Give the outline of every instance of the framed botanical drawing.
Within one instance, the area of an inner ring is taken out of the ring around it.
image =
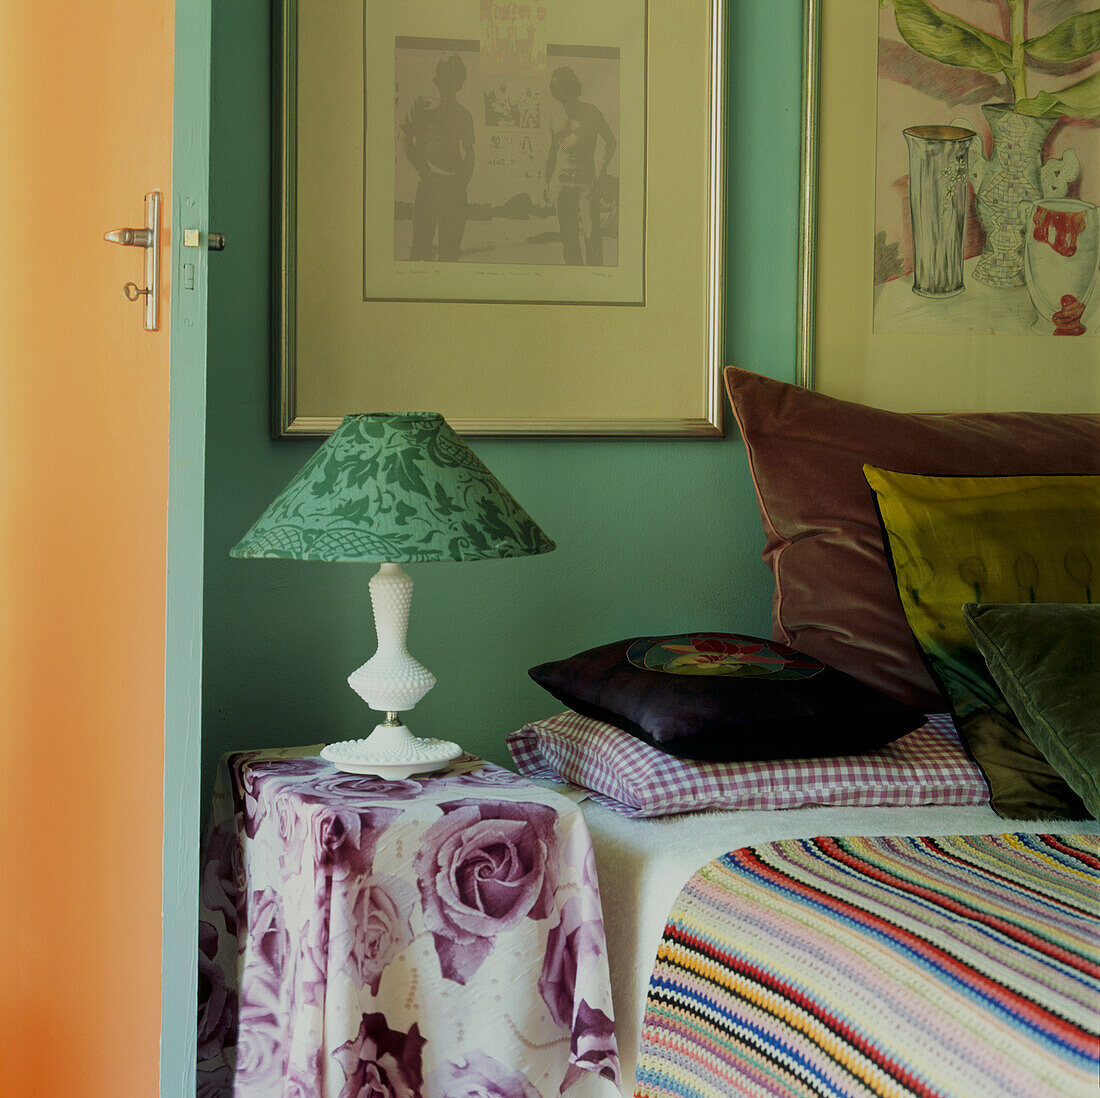
[[[807,0],[799,337],[799,379],[836,396],[900,410],[1100,410],[1100,210],[1100,9],[1093,0],[885,0],[879,4]]]
[[[471,435],[713,435],[722,433],[720,378],[723,337],[724,0],[338,0],[280,0],[277,55],[278,119],[276,337],[273,417],[275,436],[328,434],[349,412],[420,409],[442,412],[458,431]]]

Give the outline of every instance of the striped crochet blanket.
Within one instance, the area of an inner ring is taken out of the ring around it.
[[[1093,836],[1007,834],[957,837],[825,838],[774,842],[734,851],[706,865],[691,878],[672,909],[650,983],[634,1093],[640,1096],[887,1096],[931,1098],[1096,1098],[1100,1060],[1100,840]]]

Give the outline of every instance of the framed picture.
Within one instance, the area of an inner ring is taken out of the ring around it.
[[[1100,13],[1093,0],[887,0],[879,5],[807,0],[799,312],[799,380],[841,398],[902,410],[1006,410],[1087,411],[1100,409],[1100,296],[1097,285],[1100,187]]]
[[[278,124],[276,326],[273,428],[276,436],[328,434],[351,411],[436,410],[465,435],[704,436],[722,433],[724,134],[724,0],[380,0],[281,0],[277,33]]]

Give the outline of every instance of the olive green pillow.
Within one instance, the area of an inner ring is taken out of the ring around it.
[[[873,491],[902,609],[932,675],[949,698],[960,736],[990,785],[991,804],[1001,816],[1022,819],[1083,818],[1088,814],[1080,799],[1027,736],[994,681],[963,619],[965,603],[1092,603],[1093,562],[1100,546],[1100,476],[941,477],[900,474],[864,465],[864,474]]]
[[[1094,818],[1100,819],[1100,605],[1040,604],[967,604],[963,616],[990,672],[1026,734],[1058,774],[1079,795]]]

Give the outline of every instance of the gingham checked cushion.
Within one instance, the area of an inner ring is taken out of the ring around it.
[[[571,783],[589,791],[593,800],[627,816],[645,817],[715,809],[787,809],[813,805],[853,806],[986,805],[990,795],[980,771],[964,751],[948,714],[931,715],[924,726],[881,748],[861,755],[767,761],[708,763],[674,758],[609,725],[567,711],[544,720],[530,723],[507,736],[507,745],[518,770],[529,778]]]

